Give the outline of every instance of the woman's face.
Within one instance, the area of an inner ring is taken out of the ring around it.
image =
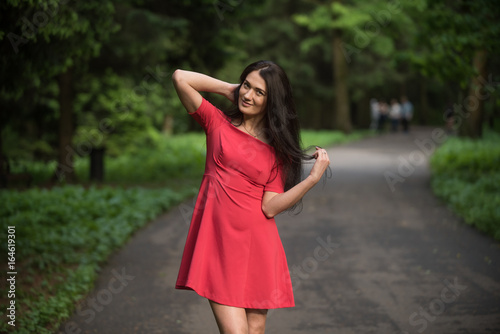
[[[238,102],[239,110],[245,115],[251,116],[260,114],[265,112],[265,108],[267,101],[267,89],[265,80],[261,77],[258,71],[254,71],[249,73],[244,81],[241,86],[239,92],[239,100]]]

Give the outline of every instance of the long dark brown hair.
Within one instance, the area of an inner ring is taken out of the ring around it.
[[[240,86],[235,91],[234,95],[235,107],[225,112],[226,115],[230,117],[232,121],[243,122],[243,113],[238,109],[239,89],[249,74],[257,70],[266,83],[267,99],[263,128],[270,145],[274,148],[277,159],[276,164],[280,165],[282,169],[282,174],[285,192],[300,182],[302,173],[302,160],[312,160],[313,156],[305,154],[305,152],[301,147],[300,128],[292,94],[292,89],[288,77],[282,68],[273,62],[262,60],[253,63],[247,66],[242,73],[240,77]]]

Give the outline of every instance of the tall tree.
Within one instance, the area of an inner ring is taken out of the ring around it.
[[[488,83],[487,60],[490,53],[494,53],[498,54],[500,51],[500,43],[498,39],[500,35],[500,1],[491,1],[484,0],[480,1],[465,1],[461,5],[460,12],[470,24],[470,30],[466,31],[464,35],[468,37],[468,44],[472,47],[471,64],[473,74],[469,81],[468,94],[466,98],[463,102],[463,105],[470,114],[469,119],[462,124],[460,131],[461,135],[473,138],[477,138],[482,137],[482,132],[484,116],[484,102],[491,96],[488,90],[493,90],[492,83]]]
[[[485,82],[487,77],[487,61],[488,53],[484,48],[479,50],[475,50],[472,60],[472,66],[476,75],[470,81],[468,92],[468,101],[464,103],[464,107],[470,112],[468,121],[464,122],[461,128],[461,135],[473,138],[482,137],[482,133],[484,114],[484,109],[483,105],[487,95]]]
[[[334,79],[335,115],[335,126],[345,133],[350,133],[352,129],[352,125],[350,115],[350,108],[347,79],[348,71],[348,65],[345,57],[342,51],[342,30],[338,29],[333,29],[333,36],[332,46],[333,54],[333,75]]]
[[[406,12],[419,8],[419,2],[404,0],[396,2],[376,1],[367,2],[359,0],[344,1],[332,0],[322,3],[314,2],[315,6],[310,12],[298,14],[293,17],[298,24],[308,27],[314,35],[304,41],[304,44],[329,45],[333,46],[331,51],[334,76],[335,109],[337,128],[347,131],[351,130],[350,103],[357,100],[362,104],[367,105],[368,94],[385,95],[389,94],[394,97],[394,90],[389,92],[384,91],[384,87],[393,87],[396,83],[402,85],[409,74],[400,55],[401,51],[408,47],[406,40],[411,38],[415,29],[415,23]],[[369,116],[369,111],[365,108],[363,112]]]
[[[35,0],[31,1],[9,0],[0,4],[0,11],[3,17],[0,21],[0,36],[2,57],[1,90],[2,99],[19,99],[27,89],[36,89],[58,76],[59,90],[60,137],[58,163],[55,175],[59,180],[74,180],[73,160],[74,150],[71,142],[74,126],[72,119],[73,94],[72,89],[75,72],[85,67],[89,59],[98,55],[103,44],[118,27],[113,20],[114,7],[112,1],[70,2],[66,0]]]
[[[489,55],[498,55],[500,51],[500,42],[498,38],[500,34],[500,1],[478,0],[474,1],[470,0],[447,1],[443,0],[436,1],[426,0],[427,9],[418,16],[421,23],[412,53],[408,58],[415,67],[425,76],[439,79],[443,82],[456,87],[454,107],[461,135],[473,138],[481,137],[483,123],[484,103],[491,95],[493,88],[492,75],[488,74],[488,61]]]
[[[350,115],[350,107],[347,82],[347,61],[342,51],[342,26],[338,24],[339,15],[334,9],[341,5],[341,0],[333,0],[333,1],[318,5],[310,14],[299,14],[295,15],[295,21],[299,24],[307,27],[312,31],[326,31],[331,38],[331,42],[327,44],[332,46],[331,53],[333,58],[332,65],[334,92],[333,90],[334,100],[333,114],[334,127],[339,129],[347,133],[352,130],[352,125]]]

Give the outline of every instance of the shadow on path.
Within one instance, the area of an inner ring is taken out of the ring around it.
[[[282,214],[276,218],[287,256],[295,292],[296,308],[270,311],[266,333],[399,333],[500,333],[500,245],[490,238],[464,224],[433,196],[429,183],[428,151],[435,142],[430,128],[416,128],[409,134],[388,134],[329,149],[334,177],[319,185],[306,196],[300,215]],[[218,333],[208,302],[193,292],[175,290],[174,286],[188,228],[189,218],[194,202],[190,200],[150,224],[135,235],[125,247],[114,255],[103,269],[94,290],[69,321],[61,326],[59,333]]]

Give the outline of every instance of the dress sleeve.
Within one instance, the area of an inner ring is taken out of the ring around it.
[[[269,179],[264,188],[264,191],[269,191],[279,193],[283,193],[284,191],[284,185],[282,179],[282,169],[281,164],[277,166],[273,167],[272,171],[271,171]]]
[[[214,129],[221,125],[227,119],[222,112],[222,111],[217,108],[204,98],[203,98],[200,106],[194,113],[189,113],[202,127],[206,133],[210,133]]]

